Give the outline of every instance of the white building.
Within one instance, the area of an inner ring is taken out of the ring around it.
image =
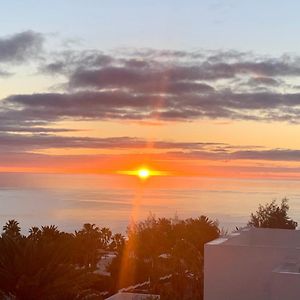
[[[220,238],[206,244],[204,256],[204,300],[296,300],[300,299],[300,230],[246,228],[225,238]]]

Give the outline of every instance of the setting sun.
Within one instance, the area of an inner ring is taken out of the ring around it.
[[[153,170],[147,167],[140,167],[140,168],[133,170],[129,170],[117,171],[118,174],[128,175],[135,176],[141,179],[141,180],[145,180],[153,176],[164,176],[169,175],[169,173],[164,171]]]
[[[146,179],[151,175],[149,170],[147,169],[139,169],[137,173],[138,176],[142,179]]]

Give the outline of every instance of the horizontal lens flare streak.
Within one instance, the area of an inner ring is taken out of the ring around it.
[[[117,171],[118,174],[120,174],[132,176],[136,176],[143,180],[145,180],[153,176],[167,176],[168,174],[168,172],[153,170],[146,168],[138,168],[140,169],[133,170],[129,170]]]

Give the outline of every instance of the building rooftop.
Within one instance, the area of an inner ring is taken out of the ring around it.
[[[260,228],[243,228],[229,235],[205,244],[204,275],[204,300],[211,300],[228,299],[233,300],[298,300],[300,293],[300,230]]]
[[[220,238],[206,244],[209,245],[231,245],[242,246],[269,247],[292,248],[300,248],[300,230],[277,229],[263,228],[248,228],[246,227],[225,237]]]

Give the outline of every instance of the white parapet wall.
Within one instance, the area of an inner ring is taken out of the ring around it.
[[[299,292],[300,276],[296,273],[300,270],[294,267],[292,275],[287,272],[280,271],[278,267],[287,262],[292,262],[297,265],[300,260],[300,231],[296,230],[268,229],[263,229],[247,228],[226,238],[217,239],[205,245],[204,262],[204,300],[292,300],[300,299]],[[282,298],[284,293],[284,289],[289,289],[289,298]],[[281,279],[284,284],[282,288],[277,284]]]
[[[294,299],[300,299],[300,270],[298,262],[290,262],[284,264],[277,268],[272,272],[271,289],[271,300]]]

